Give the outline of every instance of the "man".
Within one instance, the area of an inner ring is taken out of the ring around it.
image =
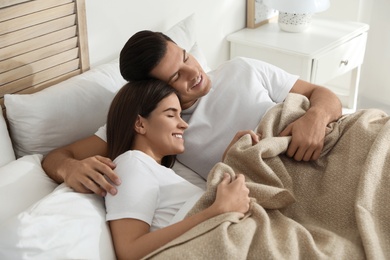
[[[189,128],[185,136],[186,152],[177,159],[205,178],[213,165],[222,158],[222,154],[227,145],[237,131],[243,129],[254,129],[265,112],[276,103],[283,102],[288,93],[296,93],[304,95],[310,100],[311,106],[305,115],[298,119],[281,132],[281,136],[291,135],[292,139],[286,154],[298,161],[317,160],[323,147],[326,125],[341,116],[341,103],[334,93],[323,87],[314,85],[271,65],[256,60],[240,58],[222,64],[218,69],[206,74],[195,58],[189,54],[164,34],[148,31],[141,31],[132,36],[121,51],[120,58],[120,68],[122,76],[128,81],[150,78],[156,78],[167,82],[179,92],[184,119],[189,123]],[[48,154],[42,163],[47,174],[58,183],[65,182],[77,192],[93,192],[103,196],[108,192],[115,195],[116,187],[106,180],[106,177],[118,186],[121,182],[113,171],[115,165],[107,157],[107,148],[104,126],[95,135],[55,150]]]

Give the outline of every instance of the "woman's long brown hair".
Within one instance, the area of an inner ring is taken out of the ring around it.
[[[150,114],[157,106],[160,101],[171,94],[176,92],[173,88],[166,83],[159,80],[152,79],[146,80],[129,82],[122,87],[116,95],[113,100],[110,107],[107,118],[107,134],[108,156],[113,160],[121,154],[133,148],[136,133],[135,129],[135,125],[138,115],[148,119]],[[164,156],[161,164],[167,167],[172,167],[175,161],[175,155]]]

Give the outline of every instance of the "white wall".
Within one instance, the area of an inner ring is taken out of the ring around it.
[[[358,108],[381,108],[390,114],[390,23],[390,0],[331,0],[331,7],[325,12],[318,15],[320,16],[335,19],[344,19],[357,21],[366,23],[370,25],[370,29],[368,33],[368,37],[364,63],[362,67],[360,85],[358,99]]]
[[[374,107],[382,108],[388,113],[390,114],[390,36],[390,17],[389,13],[390,9],[390,0],[370,0],[372,7],[369,3],[365,6],[372,12],[363,13],[361,17],[362,21],[370,24],[370,28],[364,65],[361,77],[359,104],[361,108]]]
[[[101,0],[86,0],[88,31],[91,66],[95,66],[118,57],[119,51],[130,36],[139,30],[148,29],[158,31],[163,31],[169,28],[192,13],[196,13],[198,42],[208,61],[210,67],[214,68],[220,63],[228,59],[229,50],[228,45],[225,39],[226,35],[245,26],[245,16],[246,0],[158,0],[117,0],[113,1]]]

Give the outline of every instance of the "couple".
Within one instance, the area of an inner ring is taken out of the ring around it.
[[[286,154],[298,161],[316,160],[321,152],[327,124],[338,119],[341,114],[341,105],[337,97],[325,88],[305,82],[273,66],[252,59],[238,58],[228,62],[208,74],[203,71],[196,59],[163,34],[147,31],[141,31],[130,38],[122,50],[120,58],[120,67],[122,75],[126,80],[131,81],[155,78],[167,83],[177,91],[183,118],[190,126],[186,133],[186,151],[178,156],[178,160],[205,178],[211,167],[222,158],[226,145],[240,129],[254,129],[266,111],[277,103],[283,102],[289,92],[305,95],[311,102],[311,107],[306,113],[281,132],[282,136],[291,135],[292,139]],[[116,166],[109,157],[110,148],[107,142],[105,126],[93,136],[53,151],[44,159],[43,166],[49,176],[60,183],[65,182],[78,192],[93,192],[104,196],[108,193],[115,195],[118,191],[116,186],[126,181],[113,172]],[[239,177],[228,185],[228,178],[220,185],[228,187],[244,180]],[[187,128],[187,124],[178,119],[181,131]],[[143,226],[149,233],[149,225],[141,221]],[[178,102],[176,95],[170,95],[173,101]],[[163,98],[156,108],[165,102]],[[124,241],[123,237],[118,237],[118,241]],[[229,196],[222,192],[221,197]],[[169,154],[160,154],[163,158]],[[128,150],[129,147],[120,152]]]

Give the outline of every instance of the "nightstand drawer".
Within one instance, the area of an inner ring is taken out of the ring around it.
[[[330,80],[347,72],[361,65],[363,61],[364,57],[367,36],[367,32],[360,35],[330,51],[325,55],[314,60],[313,65],[313,72],[311,82],[318,84],[323,84]]]

